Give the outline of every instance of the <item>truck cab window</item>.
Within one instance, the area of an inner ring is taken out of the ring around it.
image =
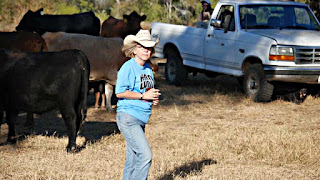
[[[218,20],[221,20],[221,28],[225,30],[226,31],[235,31],[235,27],[234,12],[234,7],[230,5],[225,5],[227,6],[222,6],[219,13]]]
[[[319,25],[312,13],[309,9],[303,6],[298,6],[274,5],[260,4],[256,5],[246,5],[240,6],[239,12],[240,16],[240,20],[241,28],[244,29],[286,29],[307,30],[315,30],[319,31]]]

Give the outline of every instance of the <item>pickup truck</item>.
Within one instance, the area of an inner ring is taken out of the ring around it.
[[[160,37],[160,41],[155,50],[155,57],[163,58],[167,58],[167,62],[165,66],[165,75],[168,82],[172,84],[179,85],[187,78],[188,73],[204,73],[209,76],[222,75],[220,74],[236,76],[242,84],[245,95],[255,101],[260,102],[270,101],[276,89],[284,88],[297,90],[304,88],[318,88],[320,83],[320,27],[319,22],[308,5],[302,3],[285,1],[280,1],[220,0],[215,7],[210,20],[205,26],[193,27],[156,22],[152,23],[151,30],[153,39]]]

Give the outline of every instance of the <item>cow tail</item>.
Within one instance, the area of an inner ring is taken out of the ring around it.
[[[80,99],[79,108],[78,108],[81,114],[82,119],[81,120],[80,127],[78,133],[80,133],[85,122],[87,115],[87,111],[88,93],[89,78],[90,70],[90,65],[88,60],[86,56],[83,52],[80,51],[81,57],[81,77],[82,81],[81,86]]]

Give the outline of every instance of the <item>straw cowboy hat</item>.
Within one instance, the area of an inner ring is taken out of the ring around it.
[[[147,30],[142,30],[142,29],[135,35],[130,35],[126,36],[123,43],[124,43],[124,46],[129,45],[134,43],[138,43],[145,47],[155,47],[158,42],[159,42],[159,38],[158,37],[156,41],[152,41],[152,38],[149,31]]]

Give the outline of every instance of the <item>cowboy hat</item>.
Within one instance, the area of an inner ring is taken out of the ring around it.
[[[145,47],[154,47],[159,41],[159,37],[156,41],[152,41],[152,38],[149,31],[147,30],[142,30],[142,29],[135,35],[130,35],[126,36],[123,42],[124,44],[124,46],[132,44],[136,42]]]

